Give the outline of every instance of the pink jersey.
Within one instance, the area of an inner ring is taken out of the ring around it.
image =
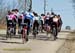
[[[7,16],[9,21],[10,20],[16,19],[16,16],[12,14]]]

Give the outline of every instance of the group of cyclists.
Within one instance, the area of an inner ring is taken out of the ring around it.
[[[56,32],[60,32],[62,24],[62,21],[60,15],[58,15],[53,12],[49,13],[49,11],[46,15],[44,14],[39,15],[35,12],[31,12],[29,9],[27,12],[19,12],[19,10],[18,9],[14,9],[7,12],[9,13],[6,15],[7,27],[7,34],[8,36],[8,32],[10,25],[9,23],[12,23],[12,27],[14,28],[14,35],[16,35],[16,26],[18,23],[18,34],[22,34],[23,33],[22,29],[21,25],[22,27],[22,23],[26,23],[27,25],[27,37],[29,35],[30,31],[34,31],[31,33],[34,34],[35,27],[36,27],[37,33],[38,35],[40,29],[42,31],[40,32],[49,31],[52,33],[53,28],[53,24],[54,26],[55,24]],[[57,35],[54,36],[56,40],[57,36]],[[56,22],[58,23],[55,23]],[[28,39],[27,40],[28,42]]]

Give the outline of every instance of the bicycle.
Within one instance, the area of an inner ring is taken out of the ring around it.
[[[12,35],[13,37],[14,33],[14,30],[13,23],[10,22],[9,25],[10,25],[7,29],[7,33],[6,38],[10,37],[10,39]]]
[[[35,27],[33,31],[34,39],[36,38],[37,31],[37,27]]]
[[[23,28],[22,29],[22,39],[23,45],[25,41],[28,41],[27,31],[27,27],[28,28],[26,23],[22,23]]]
[[[57,39],[58,31],[58,19],[54,18],[53,20],[52,29],[52,39],[55,40]]]

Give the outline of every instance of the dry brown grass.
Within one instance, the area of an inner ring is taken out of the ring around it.
[[[8,27],[6,25],[0,24],[0,29],[6,29]],[[16,26],[17,28],[18,30],[18,26]]]
[[[6,25],[1,24],[0,27],[0,29],[6,29]]]

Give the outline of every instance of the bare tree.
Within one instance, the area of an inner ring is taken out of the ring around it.
[[[2,6],[3,0],[0,0],[0,17],[2,17]]]

